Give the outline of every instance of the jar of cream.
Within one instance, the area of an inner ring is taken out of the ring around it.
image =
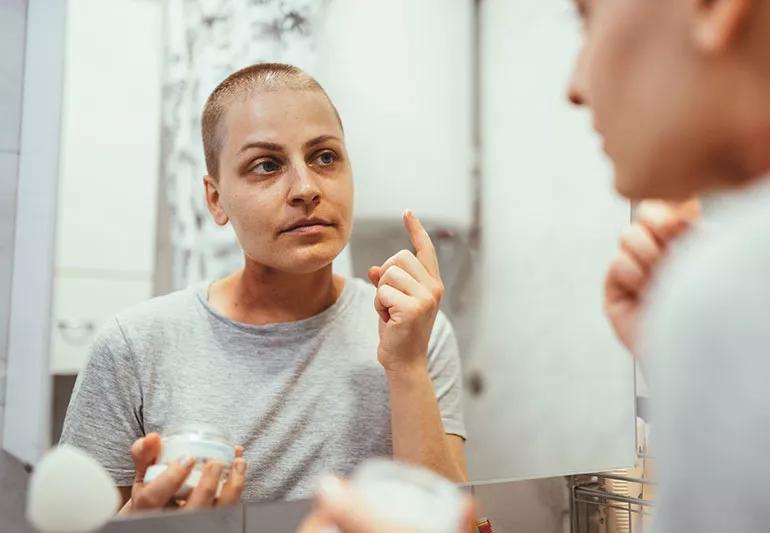
[[[195,466],[174,497],[182,499],[187,497],[200,480],[203,466],[207,460],[215,460],[224,464],[224,472],[219,484],[218,493],[225,481],[235,458],[236,448],[227,434],[207,424],[195,423],[178,426],[165,431],[161,435],[161,452],[157,463],[149,467],[145,474],[145,481],[150,482],[163,472],[172,463],[188,456],[196,460]]]
[[[382,519],[416,533],[443,533],[460,531],[461,518],[465,503],[463,492],[459,487],[442,477],[424,468],[381,459],[371,459],[358,466],[350,479],[351,488],[357,492],[372,513]],[[330,533],[337,529],[329,529]]]

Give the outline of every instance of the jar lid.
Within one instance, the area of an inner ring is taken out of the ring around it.
[[[198,462],[213,459],[222,461],[228,469],[235,458],[236,452],[236,447],[231,441],[228,434],[211,425],[197,422],[173,426],[163,432],[161,453],[159,463],[167,464],[186,456],[194,457]]]
[[[162,432],[162,438],[171,438],[181,436],[189,438],[204,440],[212,440],[222,442],[235,447],[229,434],[210,424],[199,422],[190,422],[173,426]]]

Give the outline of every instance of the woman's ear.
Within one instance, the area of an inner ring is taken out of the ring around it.
[[[741,32],[747,27],[752,10],[756,4],[756,0],[690,0],[695,14],[693,30],[696,45],[704,53],[719,53],[723,52],[733,45],[740,36]]]
[[[207,206],[215,221],[218,225],[223,226],[229,222],[229,217],[225,212],[221,203],[221,199],[218,188],[219,188],[219,183],[213,176],[207,175],[204,178],[204,183]]]

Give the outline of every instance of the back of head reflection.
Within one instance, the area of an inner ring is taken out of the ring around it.
[[[144,483],[144,469],[158,458],[159,433],[189,422],[207,422],[226,432],[244,450],[229,476],[234,479],[226,503],[236,500],[242,483],[244,500],[299,498],[309,495],[322,472],[348,473],[366,457],[389,456],[419,462],[454,480],[465,479],[464,444],[459,357],[452,327],[438,309],[443,290],[433,245],[417,217],[407,212],[404,221],[416,253],[403,251],[369,271],[370,283],[333,275],[332,262],[350,238],[353,206],[353,180],[341,120],[330,99],[314,79],[292,66],[260,63],[232,74],[213,91],[203,110],[202,130],[207,169],[204,184],[209,211],[219,225],[231,224],[244,252],[244,267],[228,277],[154,299],[118,314],[100,334],[76,383],[61,441],[79,446],[98,458],[111,474],[131,509],[164,506],[171,498],[169,490],[189,473],[190,464],[175,464],[155,481]],[[210,505],[217,500],[211,489],[223,468],[210,464],[203,470],[207,490],[194,491],[188,504]],[[240,469],[248,465],[244,480]]]
[[[623,236],[621,250],[608,272],[606,305],[619,337],[645,362],[652,404],[652,443],[658,479],[655,532],[763,531],[769,527],[765,485],[770,471],[766,457],[770,414],[768,347],[770,343],[770,215],[770,3],[766,0],[578,0],[585,30],[583,44],[569,92],[572,102],[588,106],[615,167],[615,188],[629,199],[661,198],[672,203],[703,194],[731,207],[706,213],[705,224],[689,224],[694,213],[692,202],[674,208],[669,204],[643,202],[636,222]]]

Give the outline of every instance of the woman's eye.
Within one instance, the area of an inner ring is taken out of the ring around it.
[[[280,165],[277,161],[273,160],[262,160],[252,167],[252,172],[259,174],[271,174],[276,172],[280,169]]]
[[[323,152],[317,156],[316,161],[322,166],[330,166],[336,161],[336,157],[334,153],[330,152]]]

